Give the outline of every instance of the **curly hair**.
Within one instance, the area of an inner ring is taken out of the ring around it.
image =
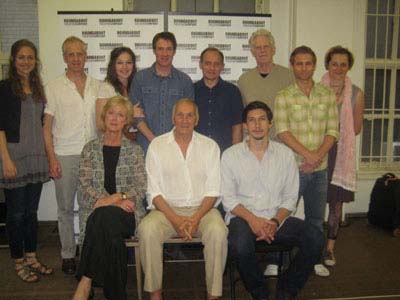
[[[11,52],[9,62],[9,66],[8,77],[11,82],[11,87],[14,94],[18,96],[21,100],[25,100],[27,96],[23,89],[22,80],[21,76],[18,74],[15,63],[18,54],[22,47],[27,47],[33,50],[35,58],[35,65],[34,69],[30,72],[28,80],[32,93],[32,97],[34,101],[39,102],[45,102],[46,100],[45,94],[40,74],[41,65],[38,56],[38,52],[36,46],[30,41],[26,39],[22,39],[17,41],[13,44],[11,48]]]
[[[114,49],[110,52],[110,57],[107,69],[107,74],[105,80],[107,82],[108,82],[114,87],[115,91],[122,95],[123,93],[123,86],[121,82],[119,80],[116,71],[116,62],[119,56],[123,53],[127,53],[131,57],[133,64],[133,70],[131,74],[128,79],[128,89],[131,84],[131,82],[136,72],[136,57],[134,53],[130,48],[126,47],[118,47]]]
[[[348,55],[347,56],[348,60],[349,70],[351,69],[354,63],[354,56],[351,51],[350,51],[346,48],[343,47],[339,45],[337,46],[335,46],[329,49],[328,50],[325,56],[325,60],[324,61],[326,70],[328,70],[328,67],[333,55],[338,54]]]

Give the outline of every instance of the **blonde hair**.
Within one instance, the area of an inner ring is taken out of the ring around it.
[[[68,36],[64,41],[62,45],[62,51],[63,55],[66,54],[66,50],[67,46],[74,43],[78,43],[82,45],[82,48],[86,54],[87,52],[87,44],[79,38],[75,36]]]
[[[199,116],[198,107],[194,100],[193,100],[189,98],[182,98],[176,102],[173,107],[172,116],[174,118],[176,112],[176,108],[181,104],[186,103],[191,104],[195,109],[195,113],[197,121],[199,120]]]
[[[271,32],[265,29],[258,29],[257,31],[253,32],[251,36],[248,41],[251,48],[253,48],[253,43],[255,38],[259,36],[265,36],[268,40],[271,47],[275,48],[275,41],[273,36]]]
[[[131,126],[133,122],[133,107],[131,103],[125,98],[121,96],[115,96],[109,99],[108,99],[102,110],[101,114],[101,118],[102,122],[101,129],[104,133],[105,129],[105,117],[107,113],[111,108],[116,106],[120,106],[124,107],[127,113],[126,118],[126,123],[128,123],[124,126]]]

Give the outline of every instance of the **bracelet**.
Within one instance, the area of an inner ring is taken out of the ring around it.
[[[274,218],[271,218],[270,221],[274,221],[272,222],[276,223],[277,227],[281,226],[280,225],[280,221],[279,223],[278,219]]]
[[[127,196],[125,192],[121,192],[122,201],[123,200],[127,200]]]

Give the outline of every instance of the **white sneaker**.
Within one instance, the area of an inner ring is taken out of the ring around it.
[[[314,270],[316,275],[319,276],[324,277],[328,277],[330,275],[330,271],[322,264],[318,264],[314,265]]]
[[[278,276],[278,265],[274,264],[268,264],[264,272],[264,275],[267,276]]]
[[[336,259],[334,255],[333,251],[326,251],[323,256],[323,260],[325,265],[328,266],[335,266],[336,264]]]

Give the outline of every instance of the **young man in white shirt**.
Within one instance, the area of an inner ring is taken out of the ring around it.
[[[44,123],[43,127],[46,151],[48,156],[50,173],[55,183],[56,195],[58,210],[58,227],[61,243],[62,271],[67,274],[75,274],[76,268],[75,257],[76,247],[74,233],[74,201],[78,183],[78,171],[80,155],[84,145],[89,141],[97,137],[95,118],[95,102],[98,97],[99,81],[87,75],[84,71],[87,53],[87,46],[81,39],[71,36],[66,39],[62,46],[63,57],[67,67],[66,73],[47,84],[46,89],[47,102],[45,108]]]
[[[290,217],[291,212],[296,208],[299,188],[299,172],[293,152],[283,144],[269,140],[268,133],[272,126],[273,113],[264,102],[256,101],[248,104],[243,113],[243,125],[250,135],[246,140],[227,149],[223,154],[221,162],[221,187],[222,201],[224,208],[227,213],[225,218],[229,228],[229,242],[230,252],[235,262],[247,290],[251,295],[253,300],[270,300],[265,278],[256,258],[255,245],[257,241],[264,241],[270,244],[277,243],[295,246],[300,248],[288,269],[279,278],[277,284],[277,300],[296,300],[298,293],[305,284],[313,269],[314,264],[320,259],[324,243],[323,234],[316,227],[297,218]]]

